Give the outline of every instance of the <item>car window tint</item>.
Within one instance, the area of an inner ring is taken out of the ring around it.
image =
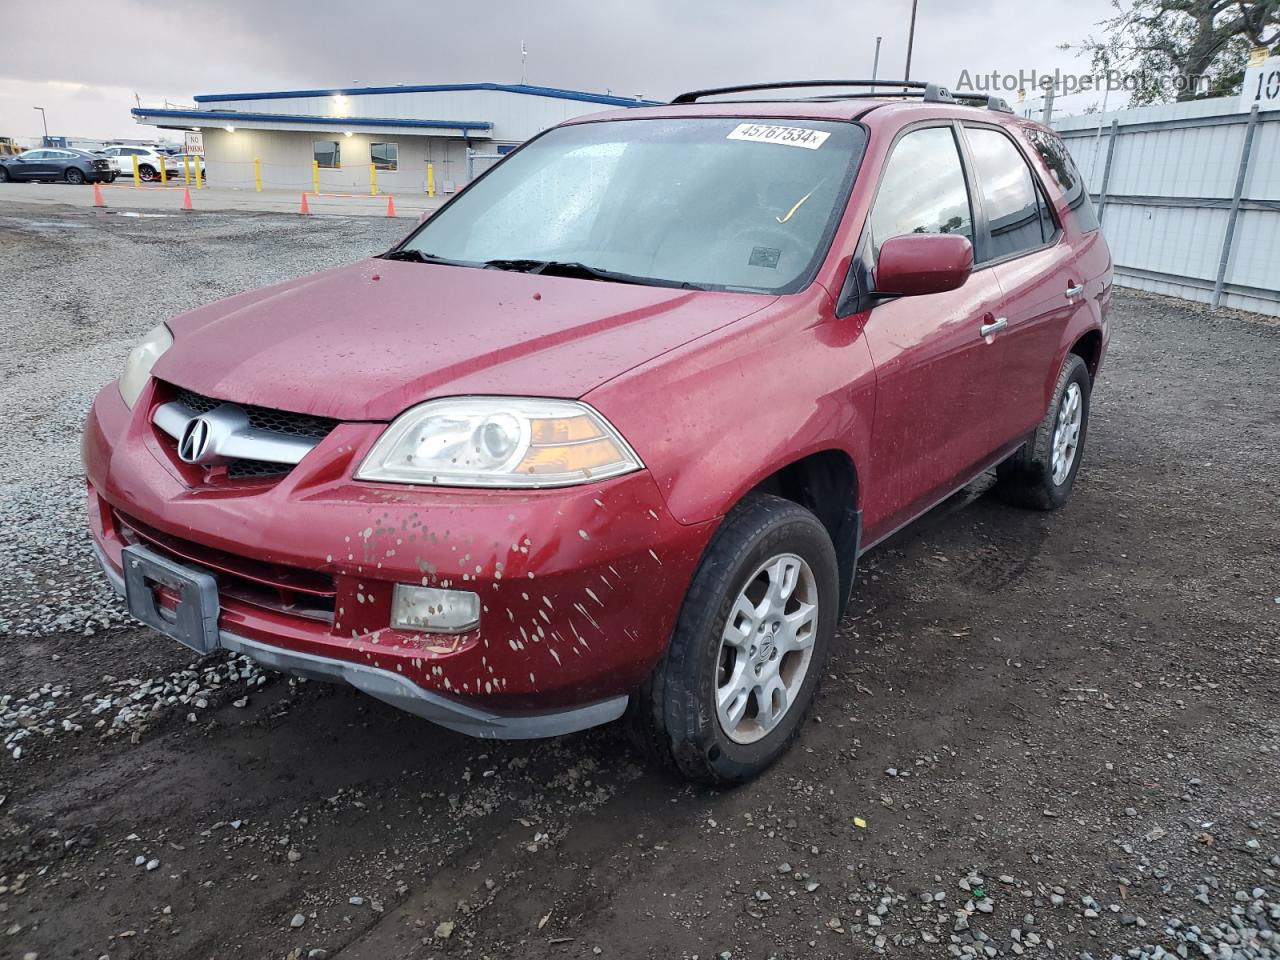
[[[873,256],[877,255],[881,243],[893,237],[913,233],[955,233],[973,240],[971,207],[955,137],[950,126],[916,130],[902,137],[894,147],[886,166],[871,216],[871,235]]]
[[[1041,225],[1038,195],[1027,163],[1010,138],[1000,131],[989,128],[966,127],[966,132],[973,158],[975,171],[989,227],[990,244],[982,259],[1000,258],[1039,247],[1044,241]]]
[[[1027,134],[1029,140],[1047,167],[1053,179],[1065,194],[1066,201],[1082,231],[1089,232],[1099,229],[1099,223],[1081,174],[1062,139],[1051,131],[1032,128]]]
[[[27,160],[40,160],[45,159],[47,151],[41,150],[33,150],[21,154],[21,158]]]

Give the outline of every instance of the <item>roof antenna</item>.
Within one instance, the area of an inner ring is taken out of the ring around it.
[[[527,47],[525,42],[522,38],[521,45],[521,78],[520,82],[523,86],[526,82],[526,76],[525,65],[527,58]]]

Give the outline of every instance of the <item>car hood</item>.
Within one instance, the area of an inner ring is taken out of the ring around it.
[[[651,287],[452,266],[371,259],[229,298],[181,315],[170,322],[176,344],[154,366],[155,376],[215,398],[349,420],[388,420],[418,402],[440,396],[492,394],[576,398],[626,370],[767,306],[776,296]]]

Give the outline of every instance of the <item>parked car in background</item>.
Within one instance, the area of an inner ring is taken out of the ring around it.
[[[160,169],[164,169],[167,178],[181,177],[183,172],[181,159],[155,149],[146,147],[121,145],[104,148],[101,152],[110,162],[118,176],[133,177],[134,160],[136,156],[139,178],[145,182],[152,182],[160,180]]]
[[[208,177],[203,156],[187,154],[178,152],[169,155],[177,164],[180,177],[184,174],[185,170],[192,179],[196,178],[197,170],[202,178],[207,181]]]
[[[884,94],[720,100],[762,88],[729,88],[684,95],[673,102],[572,119],[538,136],[498,163],[384,255],[200,307],[152,329],[93,403],[83,438],[90,525],[100,563],[137,618],[204,654],[222,648],[304,676],[342,681],[452,729],[483,737],[524,738],[566,733],[624,717],[636,742],[661,764],[695,780],[731,784],[758,774],[783,753],[803,724],[853,590],[858,557],[989,470],[1003,501],[1045,511],[1066,503],[1084,455],[1091,391],[1106,352],[1113,263],[1081,177],[1059,136],[993,98],[954,96],[930,83],[862,82],[891,88]]]
[[[0,182],[11,181],[64,181],[75,184],[90,182],[112,182],[116,175],[107,159],[85,151],[66,148],[38,148],[10,157],[0,157]]]

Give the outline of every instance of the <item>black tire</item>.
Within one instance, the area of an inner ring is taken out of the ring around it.
[[[1083,459],[1089,419],[1091,384],[1088,368],[1083,359],[1075,354],[1068,354],[1062,366],[1048,411],[1028,442],[998,467],[995,491],[1002,500],[1011,504],[1041,510],[1053,510],[1063,505],[1069,497]],[[1060,415],[1074,384],[1077,390],[1080,413],[1078,435],[1069,469],[1065,475],[1055,480],[1054,447]]]
[[[78,168],[74,167],[70,167],[66,170],[64,176],[67,183],[79,185],[86,182],[85,174]]]
[[[159,179],[158,174],[156,169],[148,164],[141,164],[138,169],[140,179],[144,182],[153,182]]]
[[[4,183],[10,181],[10,176],[8,170],[4,166],[0,166],[0,183]]]
[[[104,182],[108,184],[112,184],[116,181],[118,174],[112,172],[105,175]]]
[[[760,495],[749,499],[729,513],[703,556],[684,601],[668,649],[643,688],[632,699],[626,720],[634,743],[660,765],[693,781],[722,785],[740,783],[759,775],[782,755],[796,737],[820,683],[839,613],[837,560],[832,541],[816,516],[796,503],[776,497]],[[715,695],[721,663],[721,637],[736,599],[765,562],[781,554],[794,554],[808,564],[818,607],[810,660],[794,697],[774,727],[753,743],[738,743],[725,733],[716,710]]]

